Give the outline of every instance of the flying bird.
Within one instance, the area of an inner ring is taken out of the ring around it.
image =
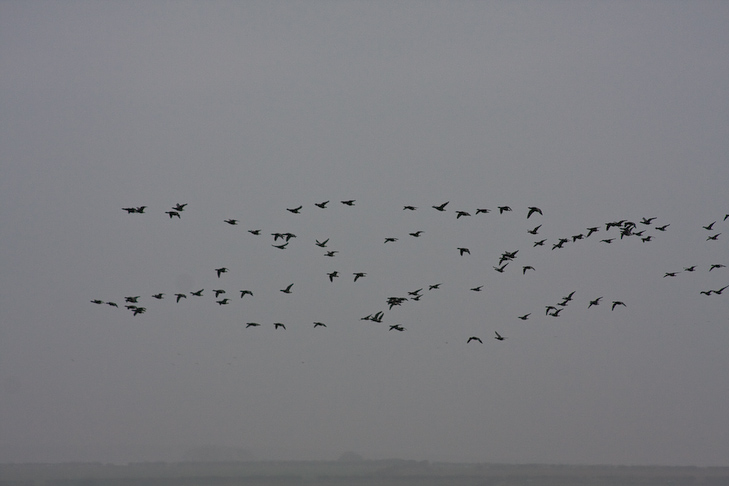
[[[476,211],[476,215],[483,213],[486,214],[490,212],[490,209],[484,208],[477,208]]]
[[[181,204],[179,203],[174,206],[173,205],[173,210],[181,212],[184,211],[185,206],[187,206],[187,203]]]
[[[495,332],[495,339],[501,341],[502,341],[507,338],[502,336],[497,332]]]
[[[289,285],[284,289],[280,289],[281,292],[289,294],[292,293],[291,290],[291,289],[294,284],[292,283]]]
[[[178,302],[183,298],[187,298],[187,296],[185,294],[181,293],[177,293],[175,294],[176,298],[176,302]]]
[[[338,271],[334,271],[332,272],[327,274],[330,280],[330,282],[333,282],[333,279],[339,277]]]
[[[163,299],[163,298],[165,294],[163,293],[160,293],[152,295],[152,297],[159,300]]]
[[[409,233],[409,235],[415,237],[419,237],[423,232],[422,230],[418,230],[418,231],[411,233]]]
[[[285,330],[286,328],[284,324],[279,322],[275,322],[274,325],[275,329],[282,328]]]
[[[626,306],[626,304],[624,302],[620,301],[613,301],[611,310],[614,310],[616,306],[620,305],[622,306]]]
[[[214,295],[215,293],[215,298],[217,298],[222,294],[226,293],[226,291],[222,289],[213,289]]]
[[[478,292],[482,291],[482,289],[483,285],[469,289],[476,292]]]
[[[709,271],[710,271],[716,268],[723,268],[726,266],[723,264],[712,264],[710,267]]]
[[[254,322],[250,322],[246,323],[246,328],[251,327],[257,327],[261,325],[260,323]]]
[[[354,282],[355,282],[360,278],[362,278],[366,276],[366,273],[362,272],[357,272],[352,274],[354,275]]]
[[[504,271],[506,267],[509,263],[510,262],[506,262],[505,264],[499,267],[494,266],[493,269],[500,273],[504,273]]]
[[[717,233],[717,234],[710,236],[705,240],[707,241],[712,240],[716,241],[721,234],[722,233]]]
[[[325,256],[330,257],[334,257],[338,251],[336,250],[330,250],[325,253]]]
[[[465,211],[456,211],[457,217],[456,215],[456,219],[459,219],[460,217],[471,216],[471,214]]]
[[[342,204],[350,206],[354,206],[354,204],[356,200],[344,200],[340,202],[342,203]]]
[[[508,206],[498,206],[498,208],[500,212],[500,214],[503,214],[504,212],[513,211],[511,210],[513,209]]]
[[[301,209],[304,207],[301,204],[299,207],[293,208],[286,208],[288,211],[295,214],[299,214]]]
[[[181,218],[179,212],[175,211],[166,211],[166,214],[168,214],[171,220],[174,216],[178,217],[178,219]]]
[[[437,283],[439,284],[435,284],[429,285],[429,290],[439,289],[442,284],[443,283]]]
[[[248,290],[240,290],[240,298],[242,298],[246,295],[250,295],[253,296],[253,295],[252,291]]]
[[[533,235],[537,235],[539,229],[542,225],[541,224],[530,230],[527,230],[527,232]]]
[[[519,319],[524,320],[528,320],[529,316],[532,314],[530,313],[528,313],[522,316],[519,316]]]
[[[317,322],[312,323],[314,324],[314,328],[319,327],[327,327],[326,324],[317,321]]]
[[[394,330],[401,332],[407,329],[398,324],[394,324],[396,325],[390,325],[389,327],[389,331]]]
[[[449,204],[449,201],[447,201],[438,206],[433,206],[431,207],[439,211],[445,211],[445,207]]]
[[[318,203],[315,203],[316,206],[320,208],[325,209],[327,205],[329,202],[329,200]]]
[[[541,215],[543,215],[543,214],[540,208],[536,207],[531,207],[527,208],[529,209],[527,217],[527,220],[532,214],[537,213]]]
[[[525,274],[527,270],[531,270],[535,271],[535,268],[533,266],[527,265],[525,266],[523,266],[523,275]]]
[[[229,303],[229,299],[228,298],[224,298],[220,300],[215,301],[220,305],[227,305]]]
[[[460,253],[461,257],[464,253],[468,253],[470,256],[470,250],[467,248],[463,247],[459,247],[458,249]]]
[[[588,309],[594,305],[596,306],[599,305],[600,301],[603,297],[598,297],[598,298],[589,302]]]
[[[703,229],[710,231],[712,230],[714,225],[717,222],[715,221],[710,224],[706,226],[703,226]]]
[[[413,211],[417,209],[417,207],[415,206],[407,205],[403,207],[403,210],[408,210]]]
[[[468,338],[467,343],[470,343],[472,341],[476,341],[482,344],[483,344],[481,339],[475,336],[472,336]]]
[[[384,243],[390,242],[394,242],[398,241],[398,238],[392,237],[386,237]]]
[[[254,235],[259,235],[261,234],[261,230],[260,229],[257,229],[253,230],[248,230],[248,232]]]
[[[222,273],[226,273],[228,272],[228,268],[224,267],[219,268],[215,269],[215,270],[219,279]]]
[[[202,291],[203,293],[204,289],[200,289],[200,290],[195,292],[191,292],[191,295],[196,296],[202,296]]]
[[[273,247],[279,249],[286,249],[286,248],[289,243],[290,242],[285,242],[284,244],[278,245],[272,244]]]
[[[329,239],[328,237],[327,239],[321,242],[318,240],[314,240],[316,241],[316,245],[320,247],[325,248]]]
[[[533,247],[540,246],[544,246],[544,244],[546,241],[546,239],[545,239],[538,241],[534,242]]]
[[[231,225],[237,225],[239,220],[235,219],[227,219],[223,221]],[[257,233],[252,233],[255,234],[259,234]],[[260,230],[259,231],[260,233]]]

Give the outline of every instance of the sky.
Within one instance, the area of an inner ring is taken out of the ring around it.
[[[0,462],[180,460],[189,448],[210,446],[246,449],[258,459],[335,459],[349,450],[365,457],[477,462],[729,466],[729,291],[714,293],[729,283],[729,2],[578,2],[326,2],[2,1],[0,10]],[[296,234],[283,249],[273,247],[276,232]],[[186,204],[179,218],[166,214],[175,204]],[[502,253],[518,251],[500,273]],[[390,309],[388,297],[409,298]],[[382,311],[382,322],[361,319]],[[125,305],[147,309],[136,316]],[[144,214],[121,209],[143,206]]]

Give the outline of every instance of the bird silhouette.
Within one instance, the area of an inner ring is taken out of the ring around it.
[[[104,302],[104,301],[97,299],[95,299],[90,301],[92,303],[99,304],[103,304]]]
[[[330,282],[333,282],[333,279],[339,277],[338,271],[334,271],[332,272],[327,274],[330,280]]]
[[[325,256],[330,257],[334,257],[338,251],[336,250],[330,250],[325,253]]]
[[[390,325],[388,330],[391,331],[391,330],[395,330],[401,332],[407,329],[398,324],[393,324],[395,325]]]
[[[495,339],[501,341],[505,340],[507,338],[501,335],[497,332],[495,332]]]
[[[445,207],[449,204],[449,201],[447,201],[438,206],[433,206],[431,207],[441,212],[445,211]]]
[[[191,295],[198,296],[202,296],[204,289],[200,289],[200,290],[195,292],[191,292]]]
[[[407,210],[414,211],[418,208],[415,206],[407,205],[403,207],[403,210]]]
[[[240,290],[240,298],[242,298],[246,295],[250,295],[253,296],[253,295],[252,291],[248,290]]]
[[[532,214],[537,213],[541,215],[543,215],[542,211],[540,208],[536,207],[531,207],[527,208],[529,209],[527,217],[527,220]]]
[[[717,233],[717,234],[710,236],[705,240],[707,241],[711,240],[716,241],[721,234],[722,233]]]
[[[464,253],[468,253],[470,256],[470,250],[467,248],[463,247],[459,247],[458,249],[460,253],[461,257]]]
[[[317,322],[312,323],[314,324],[314,328],[319,327],[327,327],[326,324],[317,321]]]
[[[128,296],[126,297],[125,298],[125,302],[133,303],[137,303],[138,300],[140,296]]]
[[[532,314],[530,313],[528,313],[522,316],[519,316],[519,319],[524,320],[528,320],[529,316]]]
[[[224,298],[220,300],[215,301],[220,305],[227,305],[229,303],[229,299],[228,298]]]
[[[316,206],[322,209],[324,209],[326,208],[328,203],[329,203],[329,200],[318,203],[315,203]]]
[[[184,209],[187,205],[187,203],[181,204],[179,203],[174,206],[173,205],[173,210],[180,212],[184,211]]]
[[[278,245],[272,244],[272,246],[278,249],[286,249],[286,248],[289,243],[290,242],[285,242],[284,244]]]
[[[508,206],[498,206],[498,207],[500,214],[504,214],[502,213],[506,212],[512,211],[512,208]]]
[[[178,302],[179,304],[180,299],[185,298],[186,300],[187,296],[185,294],[181,293],[177,293],[175,294],[176,298],[176,302]]]
[[[320,247],[325,248],[329,239],[328,237],[327,239],[321,242],[318,240],[314,240],[316,241],[316,245]]]
[[[726,266],[723,264],[712,264],[710,267],[709,271],[712,271],[714,269],[723,268]]]
[[[539,246],[543,246],[546,241],[546,239],[542,239],[544,240],[537,241],[533,243],[533,247]]]
[[[237,225],[239,220],[235,219],[227,219],[223,221],[231,225]],[[253,233],[256,234],[258,233]]]
[[[486,214],[490,212],[490,209],[484,208],[477,208],[476,211],[476,215],[483,213]]]
[[[288,211],[295,214],[299,214],[301,209],[304,207],[301,204],[299,207],[293,208],[286,208]]]
[[[411,233],[408,234],[411,236],[416,237],[420,237],[423,232],[422,230],[418,230],[418,231]]]
[[[478,292],[482,291],[482,289],[483,285],[469,289],[472,291]]]
[[[261,230],[259,229],[256,229],[252,230],[248,230],[248,232],[254,235],[259,235],[261,234]]]
[[[215,298],[217,298],[222,294],[226,293],[226,291],[222,289],[213,289],[214,295],[215,293]]]
[[[476,341],[482,344],[483,344],[481,339],[475,336],[472,336],[467,339],[467,343],[469,343],[472,341]]]
[[[670,226],[670,224],[667,224],[659,227],[658,226],[654,228],[657,230],[664,232],[666,231],[668,226]]]
[[[281,328],[285,330],[286,328],[286,327],[283,323],[277,322],[274,323],[274,328],[277,329]]]
[[[435,284],[429,285],[429,290],[432,290],[439,289],[442,284],[443,283],[437,283],[439,284]]]
[[[176,217],[181,218],[179,212],[175,211],[166,211],[166,214],[168,214],[170,218],[171,219],[176,216]]]
[[[506,263],[499,267],[494,266],[493,269],[500,273],[504,273],[506,267],[509,263],[510,262],[506,262]]]
[[[261,325],[260,323],[254,322],[250,322],[246,323],[246,328],[251,327],[257,327]]]
[[[152,297],[159,300],[163,299],[163,298],[165,294],[163,293],[159,293],[152,295]]]
[[[292,283],[291,283],[284,289],[280,289],[281,292],[289,294],[292,293],[291,289],[294,284]]]
[[[703,226],[703,229],[710,231],[712,230],[714,225],[717,222],[715,221],[710,224],[706,226]]]
[[[354,282],[355,282],[360,278],[362,278],[366,276],[366,273],[362,272],[357,272],[352,274],[354,275]]]
[[[456,215],[456,219],[460,219],[458,218],[463,217],[471,216],[471,214],[466,211],[456,211],[457,217]]]
[[[542,225],[541,224],[530,230],[527,230],[527,232],[533,235],[537,235],[539,229]]]
[[[600,300],[604,297],[598,297],[598,298],[589,302],[588,309],[594,305],[596,306],[600,304]]]
[[[354,204],[356,200],[344,200],[340,202],[342,203],[342,204],[350,206],[354,206]]]
[[[614,310],[616,306],[620,305],[621,306],[626,306],[626,304],[624,302],[620,301],[613,301],[612,304],[611,310]]]
[[[215,270],[219,279],[222,273],[226,273],[228,272],[228,268],[224,267],[219,268],[215,269]]]
[[[653,217],[649,218],[642,218],[641,223],[642,224],[647,225],[649,225],[653,222],[652,221],[656,219],[656,217]]]
[[[527,265],[522,267],[523,271],[523,275],[525,274],[527,270],[530,270],[535,271],[535,268],[533,266]]]
[[[398,238],[392,237],[386,237],[384,243],[390,242],[394,242],[398,241]]]
[[[728,288],[729,288],[729,284],[728,286],[725,286],[717,290],[714,290],[712,291],[714,294],[721,295],[724,290]]]
[[[112,307],[114,307],[118,308],[118,304],[114,302],[110,301],[109,301],[107,302],[106,303],[106,304]]]

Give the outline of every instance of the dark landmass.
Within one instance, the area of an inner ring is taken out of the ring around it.
[[[448,463],[392,459],[387,460],[329,461],[284,461],[186,462],[169,463],[163,462],[135,463],[116,465],[97,463],[33,464],[0,464],[0,486],[161,486],[296,485],[369,485],[388,486],[392,485],[497,486],[527,485],[540,486],[599,485],[619,486],[642,485],[729,485],[729,467],[589,466],[544,465],[536,464],[511,465],[480,463]]]

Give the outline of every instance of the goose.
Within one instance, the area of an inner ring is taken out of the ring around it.
[[[181,212],[184,211],[185,206],[189,205],[187,203],[181,204],[179,203],[174,206],[173,207],[174,210],[177,211]]]
[[[560,239],[558,243],[554,244],[553,243],[552,250],[559,248],[562,249],[564,244],[564,242]]]
[[[329,202],[329,200],[318,203],[315,203],[316,206],[324,210]]]
[[[588,237],[593,233],[599,231],[599,227],[588,227],[590,228],[586,228],[588,232],[589,233],[585,236]]]
[[[715,221],[710,224],[706,226],[703,226],[703,227],[705,230],[712,231],[713,227],[716,222],[717,221]]]
[[[564,297],[563,296],[563,300],[567,301],[571,301],[573,297],[573,296],[576,292],[577,291],[572,291],[571,293]]]
[[[505,212],[513,211],[511,210],[513,209],[508,206],[498,206],[498,208],[500,212],[500,214],[503,214]]]
[[[227,219],[223,221],[227,223],[230,225],[237,225],[239,220],[235,219]],[[256,233],[255,233],[253,234],[258,234]]]
[[[431,290],[440,289],[440,286],[443,284],[441,283],[437,283],[439,284],[435,284],[429,285],[429,289],[427,290]]]
[[[374,315],[370,314],[364,317],[360,318],[360,320],[372,320]]]
[[[292,293],[291,290],[291,289],[294,284],[292,283],[291,283],[284,289],[280,289],[281,292],[289,294]]]
[[[163,293],[160,293],[152,295],[152,297],[159,300],[163,299],[163,298],[165,294]]]
[[[414,291],[408,291],[408,294],[412,296],[418,296],[423,289],[424,288],[421,288]]]
[[[228,272],[228,268],[224,267],[219,268],[215,269],[215,270],[219,279],[222,273],[226,273]]]
[[[710,267],[709,271],[710,271],[716,268],[723,268],[726,266],[723,264],[712,264]]]
[[[366,276],[366,273],[362,272],[357,272],[353,273],[354,277],[354,282],[355,282],[360,278],[362,278]]]
[[[533,235],[537,235],[539,229],[542,225],[541,224],[530,230],[527,230],[527,232]]]
[[[392,237],[386,237],[384,243],[390,242],[394,242],[398,241],[398,238]]]
[[[696,268],[696,266],[695,265],[690,267],[686,267],[685,266],[684,271],[689,272],[694,272]]]
[[[610,244],[615,239],[613,238],[608,238],[610,239],[605,239],[599,241],[604,242]]]
[[[354,204],[356,200],[352,199],[354,200],[346,200],[340,201],[342,204],[350,206],[354,206]]]
[[[334,257],[338,251],[336,250],[330,250],[325,253],[325,256],[330,257]]]
[[[251,327],[257,327],[261,325],[260,323],[254,322],[250,322],[246,323],[246,328]]]
[[[470,251],[468,248],[462,247],[460,247],[456,249],[460,250],[459,251],[461,256],[465,254],[463,253],[468,253],[470,256]]]
[[[415,206],[407,205],[403,207],[403,210],[408,210],[413,211],[417,209],[417,207]]]
[[[525,274],[527,270],[530,270],[535,271],[535,268],[533,266],[527,265],[525,266],[523,266],[523,275]]]
[[[472,341],[476,341],[482,344],[483,344],[481,339],[475,336],[472,336],[467,339],[467,343],[469,343]]]
[[[279,322],[275,322],[274,325],[275,329],[283,328],[285,330],[286,328],[284,324]]]
[[[191,295],[196,296],[202,296],[204,289],[200,289],[200,290],[195,292],[191,292]]]
[[[299,207],[293,208],[286,208],[288,211],[294,214],[299,214],[300,212],[300,211],[303,207],[301,204]]]
[[[700,294],[703,294],[708,296],[712,294],[713,291],[711,290],[707,290],[709,291],[700,291]]]
[[[486,214],[490,212],[490,209],[484,208],[477,208],[476,211],[476,215],[483,213]]]
[[[423,232],[422,230],[418,230],[418,231],[411,233],[408,234],[411,236],[416,237],[420,237],[420,236]]]
[[[653,238],[652,235],[647,235],[649,236],[643,237],[642,236],[641,241],[644,242],[648,242],[652,241]]]
[[[431,207],[441,212],[445,211],[445,207],[449,204],[449,201],[447,201],[438,206],[433,206]]]
[[[286,243],[287,242],[292,238],[294,238],[298,237],[294,234],[289,232],[285,233],[282,234],[282,235],[285,239]]]
[[[183,293],[177,293],[175,294],[176,298],[176,302],[179,303],[180,299],[185,298],[186,300],[187,296]]]
[[[716,290],[713,290],[713,293],[719,295],[721,295],[724,290],[728,288],[729,288],[729,284],[728,286],[725,286],[720,289]]]
[[[528,320],[528,319],[531,314],[532,313],[528,313],[522,316],[519,316],[518,318],[525,321]]]
[[[133,315],[135,316],[142,313],[146,312],[146,308],[144,307],[138,307],[134,309],[133,310]]]
[[[229,303],[229,299],[228,298],[224,298],[220,300],[215,301],[220,305],[227,305]]]
[[[532,214],[537,213],[541,215],[543,215],[543,214],[540,208],[536,207],[531,207],[527,208],[529,209],[527,217],[527,220]]]
[[[106,303],[106,304],[112,307],[117,307],[118,309],[118,305],[115,302],[109,301],[107,302]]]
[[[577,241],[582,239],[584,235],[581,233],[577,235],[573,235],[571,238],[573,243]]]
[[[614,310],[616,306],[620,305],[622,306],[626,306],[626,304],[624,302],[620,301],[613,301],[611,310]]]
[[[122,208],[122,210],[127,211],[128,214],[135,213],[137,212],[136,208],[132,207],[124,207],[126,208]]]
[[[253,235],[259,235],[261,234],[261,230],[259,229],[256,229],[252,230],[246,230]]]
[[[317,321],[317,322],[312,323],[314,324],[314,328],[319,327],[327,327],[326,324]]]
[[[246,295],[249,295],[253,296],[253,295],[252,291],[245,289],[247,290],[240,290],[240,298],[242,298]]]
[[[465,211],[456,211],[457,217],[456,215],[456,219],[458,219],[461,217],[471,216],[471,214],[469,212]]]
[[[652,221],[656,219],[656,217],[646,218],[644,216],[640,222],[641,224],[645,225],[649,225],[653,222]]]
[[[600,300],[604,297],[598,297],[598,298],[589,302],[588,309],[594,305],[596,306],[600,304]]]
[[[333,279],[339,277],[338,271],[334,271],[332,272],[327,274],[330,280],[330,282],[333,282]]]
[[[136,212],[139,213],[144,213],[145,210],[147,206],[138,206],[140,207],[136,207]]]
[[[376,313],[370,320],[374,322],[381,323],[384,313],[383,311],[380,311]]]
[[[226,293],[226,291],[222,289],[213,289],[214,294],[216,299],[222,294]]]
[[[560,312],[564,309],[561,308],[559,309],[557,309],[552,312],[547,315],[549,315],[553,317],[559,317]]]
[[[289,243],[290,242],[286,242],[280,245],[276,245],[274,244],[270,245],[278,249],[286,249],[286,248]]]
[[[504,271],[506,267],[509,263],[510,262],[506,262],[505,264],[499,267],[494,266],[493,269],[500,273],[504,273]]]
[[[329,239],[328,237],[327,239],[321,242],[318,240],[314,240],[316,241],[316,245],[320,247],[325,248]]]
[[[469,289],[472,291],[478,292],[482,291],[482,289],[483,285]]]
[[[103,304],[104,302],[104,301],[97,299],[93,299],[95,300],[91,300],[90,302],[96,304]]]
[[[502,341],[507,338],[502,336],[497,332],[495,332],[495,339],[501,341]]]
[[[137,303],[140,296],[127,296],[129,297],[125,297],[125,302],[133,303]]]
[[[549,315],[550,314],[550,310],[555,311],[557,311],[557,308],[553,306],[549,305],[547,306],[545,306],[545,315]]]
[[[171,219],[175,216],[179,218],[177,219],[181,218],[179,212],[175,211],[166,211],[165,213],[169,215],[170,219]]]
[[[542,239],[544,240],[537,241],[533,243],[533,247],[540,246],[544,246],[544,244],[546,241],[546,239]]]
[[[670,277],[675,277],[677,274],[677,272],[666,272],[663,277],[663,278]]]
[[[670,224],[667,224],[659,227],[655,227],[656,230],[662,231],[666,231],[668,226],[670,226]]]
[[[401,332],[407,329],[398,324],[394,324],[396,325],[391,325],[389,326],[389,330],[395,330]]]
[[[721,234],[722,233],[718,233],[712,236],[710,236],[705,240],[707,241],[712,240],[716,241]]]

